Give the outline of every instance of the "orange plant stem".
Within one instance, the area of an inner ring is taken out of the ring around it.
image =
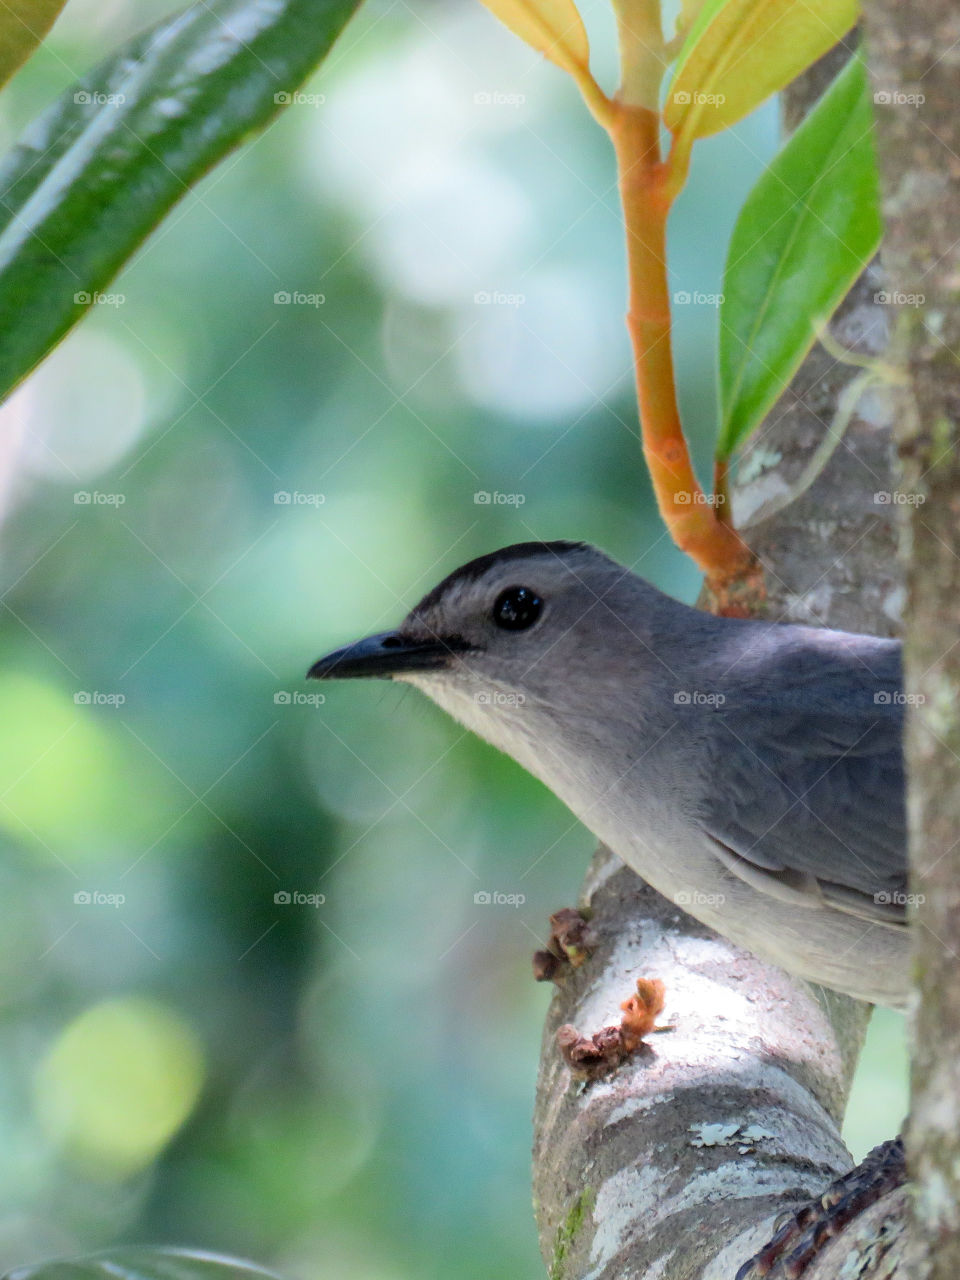
[[[628,328],[633,348],[643,449],[661,515],[676,544],[693,558],[715,588],[750,575],[754,561],[751,553],[726,518],[718,520],[716,506],[707,499],[695,475],[678,410],[671,341],[670,297],[666,253],[666,226],[675,185],[669,165],[661,160],[658,116],[650,109],[617,101],[610,127],[616,155],[627,242],[629,282]]]

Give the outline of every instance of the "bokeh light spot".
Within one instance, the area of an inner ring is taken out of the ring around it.
[[[89,691],[69,692],[20,670],[0,675],[0,830],[8,831],[42,854],[59,849],[58,862],[76,869],[140,851],[157,833],[168,799],[167,786],[138,750],[132,755],[130,742],[117,740],[121,729],[108,729],[87,701],[94,695]]]
[[[37,1108],[42,1122],[54,1140],[107,1176],[126,1176],[149,1164],[181,1126],[197,1100],[204,1079],[203,1056],[197,1036],[181,1016],[155,1001],[134,997],[104,1001],[85,1010],[62,1031],[38,1071],[36,1079]]]
[[[82,485],[116,463],[133,447],[145,427],[146,389],[140,365],[125,345],[90,327],[80,329],[50,355],[29,381],[23,384],[0,411],[0,428],[4,418],[19,419],[23,432],[23,461],[27,471],[68,484]],[[104,296],[122,298],[118,293]]]

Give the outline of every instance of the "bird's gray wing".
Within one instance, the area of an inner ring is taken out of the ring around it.
[[[899,645],[884,641],[826,633],[813,640],[788,640],[787,646],[762,644],[760,653],[725,675],[723,700],[701,720],[703,765],[696,806],[698,820],[728,869],[772,895],[815,905],[822,901],[872,921],[898,923],[905,919],[906,847],[902,745],[902,703]]]

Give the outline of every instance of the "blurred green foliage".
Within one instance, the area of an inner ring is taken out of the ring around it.
[[[122,43],[56,97],[0,161],[0,326],[0,394],[4,399],[92,306],[115,305],[118,296],[105,290],[116,274],[180,198],[221,159],[280,112],[324,58],[358,6],[359,0],[278,0],[267,6],[256,0],[200,0]]]
[[[7,909],[0,937],[0,1268],[117,1242],[183,1243],[253,1256],[293,1277],[347,1274],[354,1280],[541,1276],[528,1192],[529,1126],[546,991],[531,982],[528,965],[550,911],[574,898],[592,839],[546,791],[408,689],[334,685],[320,698],[302,680],[309,662],[334,644],[389,624],[446,570],[496,545],[537,536],[595,540],[670,591],[692,600],[698,579],[662,534],[638,451],[623,308],[623,259],[611,154],[567,84],[474,7],[444,3],[398,6],[368,5],[299,102],[188,196],[84,322],[3,409],[0,485],[6,521],[0,546],[0,874]],[[672,226],[676,291],[717,294],[726,242],[739,204],[776,145],[771,108],[703,149]],[[141,0],[73,0],[53,35],[0,102],[6,144],[48,100],[122,38],[172,7]],[[716,309],[677,305],[677,352],[684,408],[704,464],[713,444]],[[893,1131],[903,1080],[888,1064],[899,1034],[891,1019],[879,1027],[856,1138],[861,1148]],[[474,902],[482,890],[524,895],[520,908]]]

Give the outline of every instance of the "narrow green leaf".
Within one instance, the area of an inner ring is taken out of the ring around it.
[[[15,144],[0,160],[0,234],[19,216],[19,211],[59,161],[68,151],[93,114],[93,97],[95,93],[103,94],[105,98],[115,95],[152,40],[158,37],[159,27],[149,29],[127,42],[112,56],[75,83],[28,126]]]
[[[227,153],[276,115],[330,48],[361,0],[201,0],[130,42],[69,90],[32,124],[0,166],[0,399],[16,385],[85,312],[93,295],[102,289],[177,200]]]
[[[858,0],[706,0],[681,50],[664,106],[664,121],[669,131],[689,143],[729,127],[786,85],[834,45],[850,30],[858,17]]]
[[[725,460],[744,442],[784,391],[815,339],[817,327],[829,318],[879,246],[882,233],[877,172],[872,137],[872,110],[862,61],[851,60],[758,180],[739,214],[728,251],[720,316],[719,365],[721,424],[716,456]]]
[[[12,76],[33,52],[47,34],[64,5],[65,0],[5,0],[0,6],[0,87]]]
[[[108,1251],[83,1258],[47,1262],[9,1272],[2,1280],[279,1280],[276,1275],[247,1262],[206,1253],[185,1250],[142,1247],[128,1247]]]

